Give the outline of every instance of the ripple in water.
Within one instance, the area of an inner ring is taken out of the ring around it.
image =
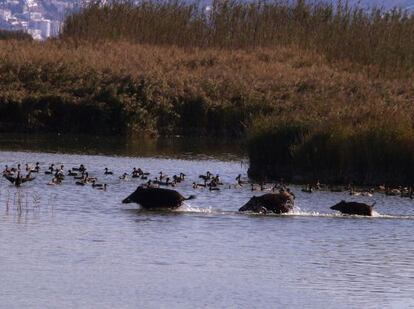
[[[0,303],[4,308],[43,307],[157,308],[164,307],[191,308],[196,307],[325,308],[348,308],[413,307],[414,283],[414,240],[411,220],[414,216],[414,206],[411,200],[375,194],[371,197],[351,197],[345,193],[318,192],[311,194],[302,193],[299,187],[291,187],[297,196],[295,212],[280,216],[241,214],[236,212],[253,194],[248,187],[218,191],[192,190],[191,183],[208,170],[219,174],[225,183],[231,184],[239,173],[246,174],[246,166],[234,161],[165,159],[32,153],[0,152],[1,164],[14,165],[19,162],[41,162],[43,168],[52,162],[62,164],[67,168],[84,163],[92,174],[108,183],[108,192],[102,192],[88,186],[80,187],[67,178],[61,186],[47,186],[49,177],[39,173],[36,180],[17,189],[2,179],[0,183],[0,272],[2,276],[0,283]],[[138,206],[126,207],[120,201],[134,190],[139,183],[135,180],[121,181],[116,177],[136,166],[148,170],[154,175],[161,170],[170,175],[183,171],[188,175],[187,181],[175,188],[184,195],[196,194],[197,198],[175,211],[167,212],[140,211]],[[344,216],[332,211],[328,208],[342,199],[363,201],[369,203],[376,201],[376,213],[374,217]],[[116,173],[113,177],[103,177],[103,169],[106,165]]]

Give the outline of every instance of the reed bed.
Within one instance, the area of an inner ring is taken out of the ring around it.
[[[249,50],[193,49],[134,44],[126,42],[109,42],[96,44],[87,42],[77,45],[62,41],[35,43],[8,41],[0,44],[0,108],[18,108],[16,112],[5,112],[0,114],[3,122],[24,120],[22,126],[30,124],[48,126],[76,128],[77,119],[96,111],[102,119],[91,126],[87,123],[90,131],[100,127],[106,128],[105,121],[109,121],[118,131],[128,127],[132,130],[152,130],[165,134],[174,133],[193,134],[226,133],[243,134],[257,116],[270,114],[279,121],[290,117],[300,120],[315,119],[319,122],[365,123],[387,119],[413,119],[412,100],[414,89],[409,80],[372,79],[365,74],[349,72],[343,69],[341,64],[334,66],[318,53],[305,52],[299,47],[280,47]],[[59,110],[61,106],[74,107],[73,119],[69,119],[68,110]]]
[[[99,42],[104,40],[119,41],[128,41],[142,44],[165,45],[174,45],[184,47],[245,49],[295,45],[305,49],[319,52],[326,56],[329,61],[347,60],[350,67],[357,66],[356,70],[361,70],[360,64],[374,76],[407,77],[414,71],[414,16],[398,9],[387,11],[374,8],[368,11],[356,6],[349,6],[346,1],[333,5],[325,2],[285,1],[258,1],[246,2],[234,0],[215,0],[207,7],[198,2],[187,2],[179,0],[161,1],[144,0],[137,3],[125,1],[114,1],[103,5],[98,2],[93,3],[83,10],[67,17],[60,38]]]
[[[40,43],[11,41],[0,43],[0,129],[28,131],[35,130],[81,133],[124,134],[130,132],[143,132],[166,135],[173,134],[196,135],[243,136],[257,117],[271,114],[275,122],[292,117],[300,121],[313,119],[323,123],[366,123],[383,119],[412,119],[414,110],[411,103],[414,89],[409,80],[371,79],[366,74],[344,71],[341,64],[334,66],[318,53],[304,52],[300,47],[280,47],[249,50],[193,49],[134,44],[126,42],[84,43],[78,45],[59,40]]]

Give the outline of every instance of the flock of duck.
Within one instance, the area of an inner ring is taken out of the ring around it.
[[[397,196],[406,197],[412,199],[414,198],[414,187],[405,187],[399,186],[394,188],[383,185],[378,186],[364,189],[358,189],[351,184],[344,186],[329,186],[320,184],[318,180],[315,184],[309,184],[302,188],[302,192],[311,193],[320,190],[328,190],[332,192],[349,192],[349,195],[358,196],[367,196],[371,197],[375,193],[380,193],[384,194],[388,196]]]
[[[239,211],[250,211],[262,213],[272,212],[279,213],[289,212],[293,207],[295,195],[282,180],[275,184],[253,183],[239,175],[235,178],[235,182],[230,184],[223,183],[219,175],[208,171],[198,177],[199,181],[192,183],[192,189],[207,189],[211,191],[241,187],[246,187],[253,191],[260,191],[266,194],[258,197],[253,196],[248,203],[239,209]],[[134,167],[130,173],[124,173],[118,177],[121,181],[131,178],[137,178],[143,181],[135,192],[122,202],[138,202],[143,208],[178,208],[183,201],[195,197],[184,198],[181,194],[171,189],[186,180],[186,175],[181,172],[171,177],[162,172],[158,173],[156,177],[150,177],[150,173],[138,168]],[[89,185],[98,190],[106,191],[108,187],[107,183],[98,182],[98,178],[91,176],[83,164],[65,171],[65,165],[50,164],[43,173],[51,177],[47,185],[61,185],[64,180],[71,176],[76,185],[83,186]],[[410,187],[389,188],[384,186],[380,186],[366,190],[357,190],[353,185],[334,187],[321,184],[317,181],[302,188],[302,192],[311,193],[320,190],[329,190],[333,192],[341,192],[348,191],[350,195],[359,196],[371,196],[376,191],[387,195],[414,198],[414,190]],[[15,167],[10,167],[6,165],[3,171],[3,177],[17,187],[36,179],[35,175],[42,172],[40,162],[33,164],[25,164],[24,168],[20,163]],[[330,207],[343,213],[371,215],[373,206],[361,203],[343,201],[338,204]],[[104,178],[115,175],[106,166],[103,171]]]

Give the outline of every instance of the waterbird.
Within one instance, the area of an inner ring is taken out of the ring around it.
[[[52,163],[49,167],[47,171],[45,171],[45,174],[52,174],[54,170],[54,164]]]
[[[313,188],[312,186],[308,184],[307,186],[301,189],[301,191],[307,193],[311,193],[313,192]]]
[[[53,179],[47,184],[50,185],[60,185],[62,183],[62,179],[58,177],[53,177]]]
[[[111,170],[110,172],[106,166],[105,168],[104,175],[113,175],[113,173]]]
[[[67,175],[70,176],[78,176],[78,173],[74,172],[73,170],[69,170]]]
[[[127,178],[128,174],[126,173],[122,174],[124,175],[119,176],[119,179],[122,180],[128,180],[128,176]]]
[[[23,178],[20,174],[20,171],[18,171],[16,177],[7,174],[3,174],[4,179],[5,178],[17,187],[18,187],[23,183],[30,181],[31,181],[35,178],[30,177],[30,175]]]
[[[200,178],[206,181],[209,180],[210,180],[210,179],[212,175],[210,171],[208,171],[207,170],[206,175],[199,175],[199,179]]]
[[[97,191],[98,190],[106,191],[107,189],[107,185],[108,184],[104,183],[103,186],[96,187]]]
[[[95,187],[93,188],[98,187],[103,187],[103,184],[96,183],[96,182],[95,178],[93,181],[92,179],[92,187]]]

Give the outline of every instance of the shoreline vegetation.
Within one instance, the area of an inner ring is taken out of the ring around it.
[[[66,133],[213,136],[220,138],[246,137],[250,163],[249,176],[258,179],[274,179],[283,178],[288,181],[367,184],[414,185],[414,83],[414,17],[398,9],[385,12],[379,9],[369,11],[344,5],[269,2],[242,3],[235,1],[214,1],[208,9],[197,3],[144,1],[136,5],[126,2],[117,2],[104,5],[97,3],[67,17],[60,37],[44,42],[33,42],[22,40],[0,40],[0,132],[20,131],[25,132],[41,131]]]

